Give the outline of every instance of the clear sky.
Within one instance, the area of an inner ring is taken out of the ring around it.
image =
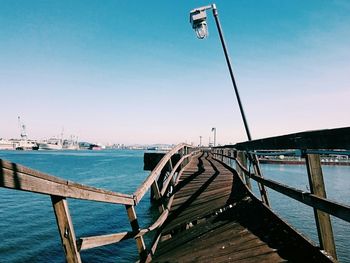
[[[189,11],[196,7],[211,3],[206,1],[183,1],[61,0],[57,1],[47,0],[0,0],[0,138],[19,138],[17,116],[21,116],[30,138],[43,139],[60,134],[63,128],[66,136],[73,134],[83,140],[106,143],[178,143],[183,141],[199,143],[199,136],[203,136],[203,142],[207,144],[213,126],[217,128],[217,141],[222,144],[245,141],[246,137],[212,14],[208,12],[209,39],[197,40],[189,23]],[[238,85],[253,138],[260,138],[308,130],[350,126],[350,1],[311,0],[307,1],[252,0],[220,1],[216,2]]]

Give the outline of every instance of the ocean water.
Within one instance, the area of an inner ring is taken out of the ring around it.
[[[0,151],[0,158],[21,164],[37,170],[83,184],[123,193],[132,194],[150,173],[143,170],[143,151],[119,150],[109,151],[34,151],[29,152],[17,151]],[[0,262],[65,262],[64,254],[61,245],[54,214],[49,196],[0,188],[0,231],[2,239],[0,243]],[[77,237],[82,237],[105,234],[110,234],[131,230],[124,205],[107,204],[90,201],[67,199],[75,231]],[[113,245],[82,251],[81,255],[83,262],[135,262],[138,258],[135,241],[131,239]],[[150,205],[149,196],[146,195],[136,209],[140,225],[145,227],[153,223],[154,211]]]
[[[319,244],[315,222],[313,208],[312,208],[275,191],[267,188],[271,207],[279,216],[289,223],[301,233],[316,244]],[[350,166],[330,166],[324,165],[322,168],[327,195],[328,199],[350,206]],[[261,166],[264,177],[299,189],[309,191],[309,186],[306,167],[305,165],[261,164]],[[336,245],[338,261],[350,263],[350,223],[331,216],[333,231]],[[254,193],[259,196],[258,188],[256,183],[252,183]]]
[[[65,262],[64,256],[59,237],[54,214],[49,196],[0,188],[0,231],[1,235],[0,252],[0,262]],[[33,151],[29,152],[15,151],[0,151],[0,158],[14,162],[60,177],[83,184],[106,189],[118,192],[132,194],[148,175],[148,171],[143,171],[143,151],[119,150],[104,151],[85,151],[59,152]],[[130,227],[124,206],[82,200],[68,199],[69,208],[77,237],[81,237],[129,231]],[[270,201],[273,209],[283,218],[293,225],[302,233],[317,243],[317,234],[312,209],[269,189]],[[138,258],[135,240],[128,240],[120,243],[80,252],[83,262],[135,262]],[[324,166],[324,172],[327,194],[329,198],[350,205],[350,167],[330,166]],[[262,165],[265,177],[306,190],[308,186],[305,166],[300,165]],[[341,262],[350,262],[350,224],[336,219],[332,218],[337,246],[338,257]],[[156,216],[156,209],[152,208],[149,201],[149,195],[146,195],[136,209],[140,227],[147,227],[153,222]],[[148,237],[145,243],[150,243],[152,237]]]

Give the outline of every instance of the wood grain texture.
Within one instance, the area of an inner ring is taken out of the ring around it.
[[[193,159],[183,171],[179,180],[175,187],[174,197],[168,218],[160,228],[160,236],[156,236],[152,250],[154,254],[152,258],[153,262],[282,262],[286,261],[297,262],[332,262],[332,260],[323,255],[321,251],[280,219],[264,204],[253,196],[240,179],[236,172],[215,160],[209,155],[204,154]]]
[[[320,245],[320,247],[326,251],[335,258],[337,258],[332,226],[329,214],[326,213],[314,208],[314,212],[317,229]],[[306,154],[306,160],[308,175],[310,190],[311,193],[322,198],[326,198],[326,192],[321,165],[320,158],[319,154]]]
[[[66,257],[66,261],[69,263],[81,263],[81,260],[76,241],[76,238],[73,225],[69,211],[68,206],[67,200],[65,198],[56,196],[51,196],[51,199],[56,218],[57,224],[61,239],[62,244]]]
[[[87,186],[59,178],[16,164],[5,161],[0,159],[0,166],[1,174],[0,187],[32,192],[50,195],[60,196],[68,198],[72,198],[95,201],[118,204],[126,204],[130,205],[134,204],[133,196],[131,195],[123,194]]]

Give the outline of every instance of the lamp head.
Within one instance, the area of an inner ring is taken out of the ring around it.
[[[200,9],[195,9],[190,12],[190,23],[192,24],[192,28],[195,30],[196,34],[199,39],[203,39],[207,37],[209,35],[207,26],[206,17],[206,10]]]

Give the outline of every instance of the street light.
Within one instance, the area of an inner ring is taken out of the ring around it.
[[[196,34],[199,39],[205,39],[208,35],[208,30],[206,20],[206,10],[212,9],[222,46],[225,56],[226,61],[229,71],[231,79],[240,110],[240,111],[245,128],[246,133],[249,141],[252,140],[247,121],[245,115],[243,107],[233,73],[231,63],[226,46],[220,22],[218,16],[218,12],[215,4],[201,7],[195,9],[190,12],[190,22],[195,30]],[[269,203],[266,191],[264,185],[259,183],[259,188],[262,198],[263,202],[269,206]],[[261,176],[261,172],[258,159],[254,154],[253,159],[256,164],[254,167],[255,173]],[[214,138],[214,147],[215,145],[215,136]],[[212,128],[212,132],[215,129],[215,128]]]
[[[212,9],[216,24],[219,34],[225,57],[230,74],[235,93],[238,103],[245,128],[246,133],[249,141],[252,140],[247,121],[245,115],[243,107],[235,80],[230,60],[226,46],[220,22],[218,16],[218,12],[215,4],[205,6],[194,9],[190,12],[190,23],[192,24],[192,28],[195,30],[196,34],[199,39],[205,39],[208,35],[208,29],[206,19],[207,18],[206,14],[206,10]]]
[[[202,9],[196,9],[191,11],[190,22],[191,23],[193,28],[195,31],[198,38],[201,39],[206,38],[208,35],[208,30],[206,20],[206,9],[200,8]]]
[[[211,131],[214,132],[214,148],[216,145],[216,129],[214,126]]]

